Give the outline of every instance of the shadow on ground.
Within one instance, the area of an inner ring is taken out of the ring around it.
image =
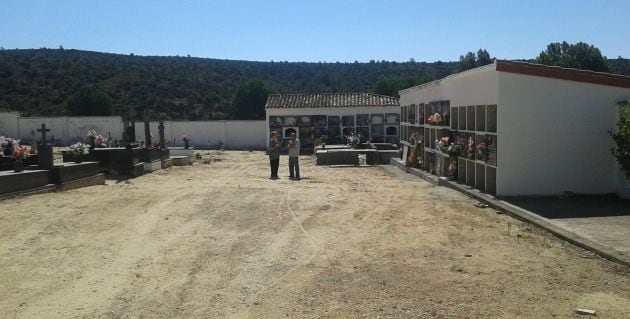
[[[505,201],[522,208],[549,219],[576,218],[619,216],[630,216],[630,200],[625,200],[613,195],[592,196],[582,195],[577,196],[559,197],[516,197],[504,198]]]

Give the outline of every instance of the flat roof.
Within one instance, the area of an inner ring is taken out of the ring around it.
[[[630,88],[630,76],[585,70],[538,64],[521,61],[497,60],[492,64],[483,66],[450,75],[444,78],[398,91],[401,93],[405,93],[412,89],[419,89],[434,84],[438,84],[443,81],[476,73],[490,70],[500,72],[542,77],[551,78],[569,81],[581,82],[615,87]]]

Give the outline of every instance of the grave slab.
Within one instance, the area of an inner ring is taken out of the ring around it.
[[[105,185],[105,175],[101,173],[98,174],[73,180],[57,185],[57,190],[62,191],[80,188],[97,185]]]
[[[75,180],[92,176],[99,174],[99,162],[88,162],[76,163],[66,162],[68,163],[58,164],[53,166],[50,170],[50,182],[58,185],[66,183]]]
[[[173,166],[184,166],[191,165],[191,162],[189,156],[172,156],[170,157]]]
[[[161,161],[162,166],[162,170],[163,169],[169,168],[173,166],[173,163],[171,159],[169,158],[167,159],[165,159]]]
[[[160,159],[149,162],[143,162],[144,167],[143,168],[144,172],[152,172],[158,170],[162,168],[162,162]]]
[[[26,191],[34,191],[40,188],[49,186],[48,177],[48,170],[26,170],[21,172],[5,171],[0,172],[0,195],[8,194]]]
[[[194,149],[192,148],[185,149],[184,147],[169,147],[168,150],[171,156],[188,156],[190,160],[190,164],[196,161],[194,154]]]

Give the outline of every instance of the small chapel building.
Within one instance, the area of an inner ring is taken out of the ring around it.
[[[354,133],[360,134],[362,142],[370,140],[375,143],[393,143],[397,144],[400,138],[399,126],[400,118],[400,106],[397,98],[369,93],[324,93],[320,94],[275,94],[269,95],[266,106],[267,137],[271,131],[276,131],[285,139],[289,137],[291,133],[295,133],[300,140],[303,149],[312,149],[315,140],[325,138],[324,142],[328,144],[340,144],[345,143],[344,137]]]
[[[511,61],[497,61],[492,64],[480,67],[400,91],[401,117],[401,144],[405,145],[405,154],[411,154],[412,144],[421,143],[412,154],[420,158],[414,165],[439,176],[450,177],[459,182],[496,196],[559,195],[568,192],[579,194],[604,194],[615,193],[630,198],[630,184],[610,150],[616,146],[608,131],[616,130],[619,117],[619,108],[630,99],[630,77],[619,75]]]

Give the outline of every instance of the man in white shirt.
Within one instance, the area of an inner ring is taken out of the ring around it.
[[[290,139],[287,146],[288,146],[289,160],[289,165],[290,179],[295,180],[300,180],[299,165],[300,142],[296,137],[296,133],[290,133]]]

